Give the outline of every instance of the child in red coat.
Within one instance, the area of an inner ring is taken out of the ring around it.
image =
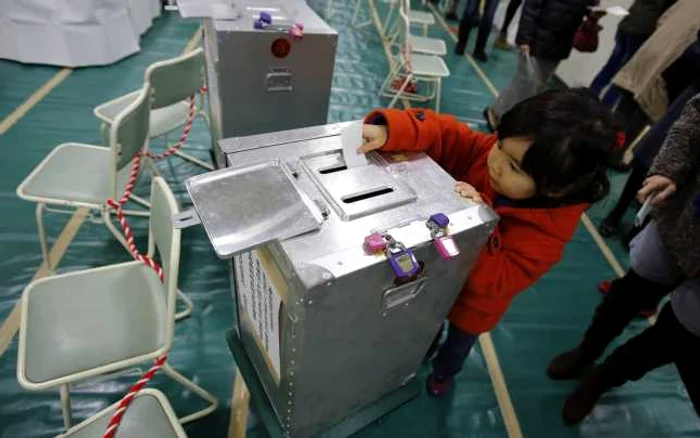
[[[564,246],[572,237],[582,214],[590,204],[604,197],[610,189],[605,166],[616,144],[617,134],[610,112],[584,89],[570,89],[546,92],[522,102],[503,115],[497,134],[475,132],[452,117],[420,109],[405,111],[388,109],[375,111],[367,116],[363,134],[366,143],[358,150],[363,153],[379,149],[383,151],[425,151],[458,181],[454,189],[461,196],[491,205],[500,216],[500,221],[471,271],[461,293],[450,312],[448,337],[433,361],[433,372],[428,380],[428,391],[434,395],[442,395],[452,386],[453,378],[460,370],[479,334],[490,330],[497,324],[515,296],[532,285],[561,259]]]

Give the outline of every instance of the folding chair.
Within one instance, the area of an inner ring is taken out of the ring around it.
[[[116,433],[114,438],[138,438],[142,437],[155,438],[188,438],[174,413],[172,408],[167,399],[160,391],[152,389],[143,389],[136,396],[126,412]],[[92,438],[101,437],[107,428],[111,417],[114,413],[118,404],[118,402],[71,428],[65,433],[56,438]]]
[[[411,25],[418,25],[422,26],[424,35],[428,34],[428,27],[435,24],[435,17],[429,12],[411,10],[410,5],[406,10]],[[401,10],[403,0],[381,0],[389,4],[389,8],[383,22],[384,36],[392,40],[394,32],[389,30],[397,5]],[[372,22],[371,18],[363,22],[358,22],[359,12],[361,4],[364,0],[356,0],[355,8],[352,21],[353,27],[360,28],[368,25]],[[369,0],[365,0],[368,8],[372,7]]]
[[[149,105],[150,87],[147,82],[126,107],[116,116],[110,128],[109,147],[75,143],[65,143],[58,146],[27,176],[17,189],[17,195],[22,199],[37,203],[36,216],[43,259],[49,271],[54,270],[50,260],[43,218],[44,210],[62,213],[74,213],[79,207],[85,207],[100,214],[106,227],[124,246],[129,248],[125,238],[112,222],[109,208],[104,207],[109,198],[117,200],[121,197],[125,186],[129,182],[133,159],[139,150],[148,148]],[[147,217],[150,213],[146,210],[124,210],[126,215]],[[131,199],[148,208],[148,202],[132,194]],[[57,207],[69,207],[69,211],[57,209]]]
[[[412,52],[413,53],[429,55],[444,56],[447,54],[447,46],[444,40],[437,38],[413,35],[410,30],[410,26],[408,26],[408,42]],[[401,0],[402,4],[401,6],[405,8],[409,7],[410,0]],[[393,45],[399,36],[400,32],[396,32],[392,38],[391,42]],[[402,20],[400,16],[398,20]]]
[[[144,81],[150,83],[152,88],[151,115],[149,130],[149,138],[163,137],[168,144],[168,134],[180,128],[187,123],[190,111],[190,97],[196,98],[199,94],[199,104],[194,106],[194,116],[200,115],[209,123],[207,115],[203,110],[204,106],[203,97],[200,92],[204,83],[203,71],[204,67],[204,53],[202,47],[183,55],[172,59],[154,63],[147,68]],[[138,92],[133,92],[97,106],[94,110],[95,116],[101,120],[101,132],[104,138],[105,133],[113,123],[116,116],[122,109],[130,104]],[[214,170],[212,165],[178,149],[174,154],[182,158],[208,170]],[[155,172],[155,166],[150,168]]]
[[[391,65],[391,69],[383,84],[380,92],[382,96],[392,98],[389,107],[393,107],[399,98],[423,102],[435,99],[435,111],[439,112],[440,108],[441,86],[441,79],[450,75],[449,69],[442,58],[438,56],[413,53],[411,43],[409,23],[408,18],[404,11],[400,9],[398,20],[398,34],[397,55]],[[415,90],[415,92],[406,92],[409,86],[414,80],[427,83],[431,92],[422,94]],[[396,84],[401,84],[397,88]]]
[[[164,180],[157,176],[151,184],[151,214],[149,220],[148,256],[154,257],[157,251],[162,263],[165,282],[161,282],[156,272],[141,261],[132,261],[42,278],[29,284],[22,294],[17,373],[19,384],[30,391],[59,387],[65,427],[69,429],[71,424],[70,385],[86,379],[134,367],[140,364],[151,362],[169,351],[173,343],[173,337],[180,252],[180,230],[173,227],[171,219],[178,211],[176,200]],[[208,402],[208,407],[179,419],[182,424],[204,417],[214,411],[218,405],[218,399],[174,370],[166,361],[162,368],[164,373]]]

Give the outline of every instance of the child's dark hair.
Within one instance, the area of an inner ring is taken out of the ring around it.
[[[502,116],[498,129],[499,140],[511,137],[531,139],[532,143],[523,158],[521,168],[535,180],[539,197],[556,194],[560,201],[567,204],[581,202],[592,203],[598,201],[608,193],[610,185],[607,175],[607,167],[617,143],[618,129],[611,113],[586,89],[575,88],[548,91],[519,103]]]

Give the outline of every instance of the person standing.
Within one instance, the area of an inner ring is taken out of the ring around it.
[[[495,129],[501,116],[518,103],[543,91],[560,62],[568,57],[572,51],[574,37],[588,10],[598,0],[525,0],[522,11],[516,42],[521,50],[515,75],[506,89],[502,92],[493,106],[486,109],[484,114],[491,129]]]
[[[507,41],[508,29],[518,9],[522,5],[522,0],[510,0],[506,10],[505,18],[498,37],[494,44],[494,48],[505,50],[510,50],[510,46]]]
[[[479,13],[480,5],[480,0],[467,0],[463,15],[460,23],[458,35],[458,41],[455,48],[455,53],[461,56],[465,53],[467,45],[472,28],[478,26],[478,34],[473,56],[480,61],[486,62],[488,58],[485,49],[491,31],[493,20],[498,4],[498,0],[483,0],[484,5],[482,14]]]
[[[554,358],[547,368],[548,377],[555,380],[573,379],[583,374],[583,379],[566,401],[562,413],[565,422],[572,425],[580,422],[589,414],[604,393],[629,381],[639,380],[650,371],[674,362],[695,409],[700,414],[700,298],[700,147],[700,94],[691,99],[670,131],[639,194],[642,201],[651,197],[654,208],[653,221],[632,241],[630,253],[630,268],[624,277],[613,282],[611,288],[595,311],[592,321],[579,345],[575,348]],[[617,348],[601,365],[590,368],[607,347],[642,309],[657,302],[670,292],[671,300],[662,310],[655,324]]]
[[[629,14],[619,24],[615,39],[615,45],[611,54],[606,63],[591,83],[590,89],[599,96],[606,87],[610,86],[601,101],[612,109],[620,98],[620,91],[615,85],[611,85],[612,78],[632,57],[655,30],[658,19],[676,0],[635,0],[629,10]]]

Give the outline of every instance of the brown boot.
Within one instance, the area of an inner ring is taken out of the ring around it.
[[[590,355],[585,353],[583,349],[579,346],[572,350],[564,353],[554,358],[548,366],[547,371],[548,377],[553,380],[567,380],[574,379],[581,376],[594,362],[595,358]]]
[[[568,425],[575,425],[579,423],[589,415],[603,394],[612,388],[607,379],[603,367],[597,367],[587,373],[575,391],[566,399],[562,413],[563,421]]]

